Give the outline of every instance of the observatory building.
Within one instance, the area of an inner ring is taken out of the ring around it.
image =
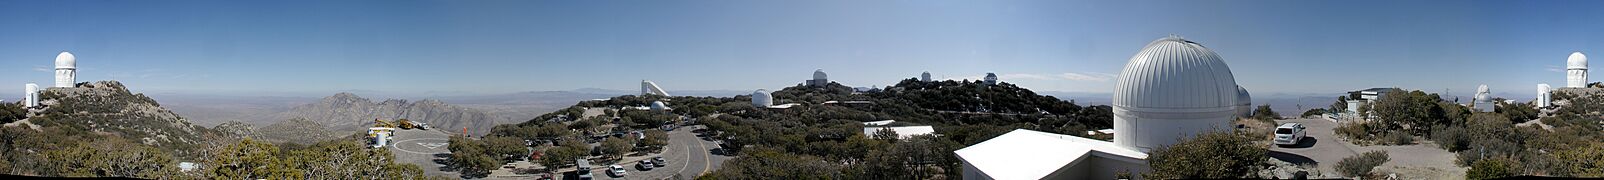
[[[659,111],[672,110],[662,101],[655,101],[651,103],[649,107],[651,111]]]
[[[55,64],[55,83],[53,87],[74,87],[76,82],[76,59],[74,55],[67,51],[63,51],[56,57]]]
[[[1491,97],[1489,88],[1484,84],[1479,86],[1477,92],[1474,96],[1472,107],[1478,112],[1494,112],[1494,106],[1493,101]]]
[[[32,82],[25,84],[25,96],[23,101],[26,108],[33,108],[39,106],[39,88],[37,84]]]
[[[1020,129],[954,152],[963,162],[963,179],[1115,179],[1118,172],[1123,171],[1139,174],[1147,171],[1147,153],[1155,148],[1175,143],[1178,139],[1209,131],[1230,131],[1231,122],[1236,116],[1240,91],[1231,71],[1219,55],[1198,43],[1173,36],[1154,40],[1132,57],[1119,76],[1113,92],[1114,137],[1112,142]]]
[[[931,75],[927,70],[920,75],[920,81],[923,82],[931,82]]]
[[[1551,105],[1551,89],[1550,85],[1546,84],[1537,84],[1537,96],[1534,104],[1539,108],[1547,107]]]
[[[1587,85],[1588,68],[1586,56],[1580,52],[1572,52],[1568,58],[1567,63],[1567,88],[1585,88]]]
[[[997,85],[998,81],[998,76],[993,73],[987,73],[987,74],[984,78],[984,79],[983,83],[986,85]]]
[[[1237,116],[1241,118],[1247,118],[1252,116],[1253,109],[1251,102],[1251,98],[1249,92],[1242,87],[1238,86],[1237,88],[1238,92],[1237,107],[1236,105]]]
[[[805,81],[807,86],[822,87],[828,85],[829,81],[826,73],[821,70],[823,69],[817,69],[813,74],[813,78],[809,80]]]
[[[772,95],[764,89],[759,89],[751,94],[751,100],[754,107],[760,108],[764,108],[768,107],[773,106],[773,102]]]
[[[644,80],[642,80],[641,85],[641,95],[644,96],[649,94],[653,94],[661,96],[671,96],[667,92],[658,86],[655,82]]]

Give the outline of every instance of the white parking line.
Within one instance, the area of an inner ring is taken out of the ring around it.
[[[408,150],[400,147],[406,143],[403,142],[408,142],[418,140],[434,140],[449,141],[448,139],[440,138],[418,138],[416,139],[408,139],[394,142],[395,145],[393,146],[395,150],[408,153],[416,154],[431,155],[436,153],[427,153]]]

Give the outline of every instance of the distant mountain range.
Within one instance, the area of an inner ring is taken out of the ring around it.
[[[171,93],[158,93],[150,96],[163,100],[163,104],[197,124],[205,126],[214,126],[227,122],[236,121],[257,126],[264,126],[288,119],[283,115],[298,106],[319,103],[327,98],[294,96],[238,96]],[[623,95],[639,94],[639,91],[589,88],[564,91],[535,91],[501,94],[452,96],[434,96],[416,97],[411,99],[433,99],[447,104],[485,112],[497,123],[526,121],[540,115],[573,105],[584,100],[608,98]],[[727,90],[693,90],[689,91],[668,91],[675,96],[704,96],[727,97],[747,94],[751,91]],[[366,123],[373,118],[366,118]]]
[[[448,104],[440,100],[428,99],[412,102],[406,100],[390,99],[376,102],[350,93],[339,93],[332,96],[326,97],[315,103],[293,107],[288,111],[265,116],[269,119],[287,119],[302,118],[325,125],[330,129],[341,131],[359,131],[373,126],[375,118],[390,121],[402,119],[428,123],[435,127],[446,129],[458,129],[463,128],[476,129],[486,129],[506,121],[500,116],[486,111]]]

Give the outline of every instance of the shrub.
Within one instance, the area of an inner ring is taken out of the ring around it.
[[[1306,117],[1319,116],[1327,112],[1326,111],[1326,110],[1322,108],[1314,108],[1316,109],[1311,109],[1304,112],[1299,116],[1302,117]]]
[[[1493,179],[1509,177],[1517,175],[1519,170],[1519,165],[1513,160],[1505,158],[1489,158],[1476,161],[1471,167],[1466,174],[1466,179],[1476,180],[1485,179]]]
[[[1407,133],[1400,131],[1390,131],[1383,139],[1386,144],[1395,145],[1408,145],[1413,143],[1413,137]]]
[[[1355,122],[1351,123],[1343,123],[1336,128],[1335,127],[1335,132],[1337,135],[1349,138],[1349,139],[1358,140],[1368,139],[1369,133],[1365,127],[1366,123],[1360,122]]]
[[[1253,119],[1268,120],[1278,119],[1281,117],[1279,113],[1273,111],[1269,105],[1261,105],[1253,110]]]
[[[1573,176],[1592,178],[1604,177],[1604,143],[1594,142],[1583,146],[1575,147],[1549,155],[1560,165],[1559,168]]]
[[[1365,175],[1370,174],[1374,167],[1376,167],[1390,160],[1389,157],[1384,151],[1371,151],[1359,155],[1342,159],[1337,163],[1335,167],[1339,172],[1346,176],[1355,177],[1359,177]]]
[[[1196,138],[1183,140],[1174,144],[1153,150],[1149,157],[1151,171],[1142,176],[1149,179],[1194,179],[1198,178],[1211,179],[1238,178],[1255,175],[1258,171],[1269,165],[1266,161],[1269,157],[1267,149],[1254,143],[1256,137],[1249,137],[1245,135],[1228,132],[1209,132],[1196,135]]]
[[[1453,152],[1457,152],[1465,150],[1469,148],[1469,144],[1471,140],[1468,133],[1465,128],[1457,126],[1438,126],[1431,132],[1431,139],[1437,143],[1441,148]]]

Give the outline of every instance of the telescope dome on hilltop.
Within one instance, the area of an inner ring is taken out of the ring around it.
[[[1578,52],[1574,52],[1569,55],[1567,60],[1568,68],[1575,68],[1586,69],[1588,65],[1587,64],[1587,58],[1584,53]]]
[[[59,53],[55,60],[55,64],[56,68],[76,68],[76,59],[74,55],[69,52],[64,51]]]

